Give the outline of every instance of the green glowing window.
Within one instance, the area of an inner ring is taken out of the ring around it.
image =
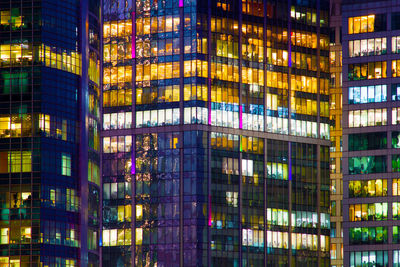
[[[63,153],[62,152],[61,167],[61,174],[67,176],[71,176],[71,156],[69,154]]]

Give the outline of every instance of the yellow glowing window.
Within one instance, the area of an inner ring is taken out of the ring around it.
[[[143,229],[141,228],[136,228],[135,233],[136,233],[135,242],[136,245],[141,245],[143,241]]]
[[[9,242],[9,228],[0,228],[0,244],[8,244]],[[1,260],[0,262],[1,264]]]
[[[24,243],[30,243],[31,239],[31,227],[21,227],[21,242]]]
[[[125,244],[126,246],[130,246],[132,242],[131,237],[131,229],[125,229]]]
[[[30,172],[31,170],[31,151],[10,151],[8,152],[1,152],[0,155],[0,173],[5,173],[9,172],[13,173],[20,172]]]
[[[140,203],[139,205],[136,205],[136,220],[142,220],[143,216],[143,207]]]

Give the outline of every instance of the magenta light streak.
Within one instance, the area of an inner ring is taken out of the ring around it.
[[[136,22],[136,13],[134,12],[132,12],[132,46],[131,50],[132,55],[132,59],[135,59],[136,57],[136,37],[135,39],[136,33],[136,26],[135,28]]]
[[[211,98],[209,98],[208,105],[208,125],[211,125]],[[208,83],[208,88],[211,88],[211,78],[209,78],[208,81],[209,85]]]
[[[183,7],[184,3],[184,1],[183,0],[179,0],[179,7]]]
[[[134,175],[136,172],[136,165],[135,156],[135,152],[133,151],[134,147],[132,145],[131,160],[131,175]]]
[[[212,226],[211,210],[211,196],[209,196],[209,209],[208,224],[210,226]]]
[[[242,129],[243,128],[242,115],[242,105],[239,105],[239,129]]]

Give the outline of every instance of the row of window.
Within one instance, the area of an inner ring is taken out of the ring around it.
[[[377,179],[375,180],[363,180],[349,181],[349,196],[350,198],[357,197],[372,197],[387,196],[388,192],[387,183],[387,179]],[[393,179],[393,188],[396,186],[397,189],[397,179]],[[396,190],[396,194],[392,193],[394,194],[392,195],[397,195],[397,191]]]
[[[386,54],[387,50],[387,43],[386,38],[371,38],[373,39],[368,39],[349,41],[349,57],[367,56],[380,55]],[[393,43],[393,38],[392,41]]]
[[[103,128],[104,130],[117,129],[130,129],[132,125],[132,112],[121,112],[117,113],[103,114]]]
[[[353,204],[349,205],[349,220],[352,221],[376,221],[387,220],[388,216],[388,203],[372,203],[370,204]],[[393,203],[393,212],[396,211],[396,215],[393,214],[393,218],[397,220],[397,203]]]
[[[355,127],[379,126],[383,125],[387,125],[387,110],[386,108],[384,109],[377,109],[359,110],[355,110],[349,111],[348,119],[349,126],[350,128]]]
[[[78,226],[75,224],[61,222],[55,221],[45,221],[41,221],[42,226],[41,229],[42,229],[43,243],[47,244],[60,245],[75,247],[79,247],[79,237]]]
[[[372,266],[381,267],[387,267],[389,266],[388,261],[388,251],[358,251],[354,252],[350,252],[350,267],[368,267]],[[393,262],[395,267],[399,267],[399,251],[393,251]]]
[[[387,77],[387,61],[379,61],[377,62],[371,62],[355,64],[348,64],[348,77],[349,81],[354,81],[370,79],[379,79]],[[392,60],[391,73],[392,77],[400,77],[400,60]]]
[[[107,230],[103,229],[102,232],[102,245],[106,247],[111,246],[130,246],[132,243],[131,235],[132,236],[130,227],[126,229],[115,229]],[[136,231],[136,244],[138,244],[140,239],[141,241],[142,239],[142,232],[138,231]]]
[[[104,22],[103,28],[104,34],[104,38],[114,37],[131,36],[132,34],[132,21],[130,20],[122,20],[118,21]]]
[[[38,128],[39,132],[48,137],[53,137],[65,141],[74,141],[75,129],[75,122],[71,120],[61,118],[56,116],[44,114],[34,114],[33,118],[33,122]],[[0,115],[0,138],[5,138],[27,136],[32,136],[32,114],[12,114],[10,115]]]
[[[168,125],[179,125],[180,123],[180,115],[179,108],[176,108],[172,109],[149,110],[145,111],[137,111],[136,114],[136,126],[137,128],[148,127],[163,126]]]
[[[103,92],[103,106],[106,107],[112,107],[131,106],[132,104],[132,90],[130,89],[121,89],[117,90],[108,90]]]
[[[362,157],[351,157],[348,159],[349,169],[349,174],[361,174],[378,173],[382,173],[387,171],[386,156],[366,156]]]
[[[349,87],[349,104],[357,104],[370,103],[383,102],[387,101],[387,85],[377,85],[373,86],[366,86],[358,87],[360,86],[353,87]]]
[[[32,231],[31,227],[23,226],[21,227],[12,227],[11,229],[7,227],[4,227],[0,228],[0,245],[9,244],[27,244],[31,243],[32,237]]]
[[[79,210],[79,197],[75,189],[65,188],[50,186],[43,185],[42,187],[41,196],[42,202],[45,207],[55,207],[58,209],[62,209],[67,211],[78,212]],[[27,200],[23,200],[25,203],[28,199]],[[30,194],[29,197],[30,200]]]
[[[373,133],[348,134],[348,150],[351,151],[375,150],[378,149],[386,149],[387,147],[387,133],[385,132],[375,132]],[[397,143],[398,141],[394,139],[392,139],[392,144],[393,142]],[[393,134],[397,132],[393,132],[392,134]]]
[[[132,136],[115,136],[111,137],[104,137],[103,140],[103,153],[112,153],[123,152],[127,152],[131,151],[132,143]]]
[[[292,227],[315,228],[317,228],[318,220],[318,215],[316,212],[298,211],[292,211],[291,219],[292,221]],[[267,208],[267,223],[272,225],[287,226],[289,225],[288,216],[288,210]],[[321,228],[326,229],[330,228],[330,218],[329,214],[321,213],[320,217]]]
[[[349,231],[349,241],[350,245],[365,244],[387,244],[388,242],[388,228],[386,227],[360,227],[356,228],[350,228]]]
[[[349,181],[349,197],[376,197],[387,196],[388,194],[387,179],[378,179],[374,180],[367,180]],[[400,179],[392,179],[392,196],[396,196],[400,195]]]
[[[386,14],[380,14],[376,15],[370,14],[372,15],[353,17],[349,17],[348,20],[348,34],[352,34],[367,33],[376,32],[386,30]]]
[[[103,198],[104,200],[115,199],[123,199],[132,197],[131,184],[126,182],[122,182],[118,183],[114,182],[115,183],[104,183],[103,186]]]
[[[40,259],[41,259],[41,263],[39,263],[45,266],[53,266],[57,264],[58,266],[67,267],[78,267],[78,263],[76,259],[67,258],[55,257],[41,256]],[[27,256],[15,256],[7,257],[9,256],[3,257],[4,256],[0,257],[0,266],[9,267],[17,267],[25,265],[34,264],[29,258],[31,257]]]
[[[376,62],[372,62],[353,64],[349,64],[348,67],[348,77],[349,81],[354,81],[370,79],[377,79],[386,78],[387,76],[387,62],[385,61],[380,61]],[[393,61],[392,66],[392,70],[396,70],[396,61]]]

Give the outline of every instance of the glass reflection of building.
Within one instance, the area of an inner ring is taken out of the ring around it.
[[[99,113],[100,85],[100,1],[93,0],[81,1],[74,0],[40,1],[2,0],[0,4],[0,252],[0,266],[18,267],[23,266],[99,266],[99,244],[100,148],[100,117]]]
[[[102,260],[105,266],[329,266],[329,204],[329,52],[328,1],[210,1],[178,0],[154,1],[147,0],[127,1],[104,0],[104,42],[102,164],[103,181]]]
[[[352,267],[361,266],[399,266],[400,262],[399,230],[397,221],[400,213],[398,198],[400,192],[398,176],[400,159],[398,150],[399,130],[399,84],[396,78],[400,74],[398,32],[400,28],[400,5],[392,1],[344,1],[342,18],[343,32],[343,164],[343,227],[344,265]]]

